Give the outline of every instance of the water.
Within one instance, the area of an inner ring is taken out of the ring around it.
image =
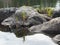
[[[4,32],[1,32],[0,30],[0,45],[58,45],[54,43],[51,38],[43,34],[38,34],[27,36],[24,38],[26,39],[24,43],[23,41],[23,38],[21,37],[22,38],[18,38],[12,33],[6,32],[8,33]]]

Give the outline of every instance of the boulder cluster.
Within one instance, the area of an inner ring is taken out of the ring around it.
[[[54,40],[54,42],[58,43],[58,44],[60,44],[60,17],[55,15],[59,15],[60,13],[59,12],[58,13],[55,11],[55,13],[53,14],[53,17],[48,17],[47,14],[41,14],[37,12],[37,10],[32,7],[29,6],[23,6],[17,9],[16,7],[14,10],[12,10],[10,15],[10,10],[9,13],[5,11],[4,12],[6,12],[6,15],[2,14],[0,16],[2,15],[3,16],[4,15],[4,18],[1,17],[0,19],[2,19],[3,21],[1,21],[1,25],[8,26],[9,28],[8,32],[12,32],[15,33],[17,37],[21,37],[26,35],[32,35],[32,34],[36,34],[36,33],[42,33],[49,36]],[[11,9],[10,9],[11,10]],[[0,11],[1,12],[1,11]],[[8,14],[7,13],[8,13]],[[6,15],[7,15],[7,16]],[[5,16],[6,16],[6,17]],[[7,31],[7,30],[6,31]]]

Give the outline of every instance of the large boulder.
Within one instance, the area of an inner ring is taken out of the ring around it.
[[[1,24],[5,26],[9,26],[11,30],[12,31],[10,32],[14,32],[18,38],[19,37],[20,37],[24,35],[29,35],[34,33],[32,33],[27,29],[30,27],[36,25],[42,24],[43,22],[47,22],[45,21],[52,19],[49,17],[45,16],[45,14],[40,14],[33,8],[29,6],[23,6],[21,7],[17,10],[16,10],[15,14],[11,16],[4,20]],[[8,31],[9,33],[10,31],[10,30]],[[26,34],[24,34],[24,33],[25,33]]]
[[[19,37],[20,37],[26,34],[27,34],[31,31],[28,30],[28,28],[34,25],[42,24],[43,22],[47,22],[45,21],[52,19],[48,17],[43,15],[44,14],[39,14],[35,9],[29,6],[23,6],[21,7],[17,10],[16,10],[15,14],[14,14],[3,21],[1,24],[5,26],[9,26],[11,30],[12,31],[10,32],[14,32],[18,38]],[[10,30],[8,31],[9,33],[10,31]],[[25,31],[25,34],[24,33]],[[32,33],[30,33],[30,34],[31,34]],[[27,32],[28,32],[28,33],[27,33]]]
[[[29,30],[32,34],[41,33],[45,34],[46,35],[51,37],[55,43],[59,44],[60,45],[60,17],[56,18],[55,18],[47,22],[45,22],[42,24],[35,26],[31,26],[33,27],[29,28]]]
[[[16,10],[15,14],[9,17],[2,22],[2,25],[11,25],[9,26],[19,24],[20,25],[35,25],[40,24],[47,21],[47,19],[52,19],[48,17],[43,15],[44,14],[39,14],[34,8],[27,6],[23,6],[21,7],[17,10]],[[23,24],[23,23],[24,23],[25,24]]]
[[[29,28],[29,32],[30,31],[33,33],[43,33],[51,37],[53,37],[58,34],[60,34],[60,17],[56,18],[55,18],[47,22],[45,22],[42,24],[35,26],[31,26],[33,27]]]

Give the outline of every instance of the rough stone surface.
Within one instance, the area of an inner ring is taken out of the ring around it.
[[[12,7],[10,8],[1,8],[0,11],[0,23],[5,19],[10,16],[14,14],[17,9],[18,8]]]
[[[2,22],[2,25],[13,25],[14,24],[15,25],[17,23],[21,25],[29,25],[29,24],[34,25],[40,24],[44,22],[46,22],[46,18],[49,18],[47,16],[43,16],[43,15],[38,13],[34,8],[27,6],[23,6],[21,7],[17,10],[16,10],[15,14],[9,17]],[[26,16],[25,17],[25,18],[24,20],[22,15]],[[24,23],[25,24],[23,24],[23,23]]]
[[[60,17],[60,10],[55,10],[54,12],[53,10],[52,18]]]
[[[54,42],[59,44],[60,45],[60,34],[59,34],[55,36],[54,36],[53,40]]]
[[[42,24],[36,26],[32,26],[31,28],[28,29],[33,33],[43,33],[49,36],[53,36],[52,37],[58,34],[60,34],[60,17],[56,18],[55,18],[47,22],[45,22]]]

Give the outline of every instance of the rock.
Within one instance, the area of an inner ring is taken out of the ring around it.
[[[33,33],[42,33],[47,35],[51,37],[53,37],[58,34],[60,34],[60,17],[56,18],[55,18],[47,22],[45,22],[42,24],[35,26],[31,26],[33,27],[29,28],[29,31]]]
[[[52,18],[60,17],[60,10],[55,10],[54,12],[53,10]]]
[[[7,26],[0,25],[0,31],[5,32],[11,32],[10,28]]]
[[[58,44],[60,45],[60,34],[59,34],[55,36],[54,35],[53,41]]]
[[[15,14],[11,16],[4,20],[1,24],[5,26],[9,26],[11,30],[11,32],[16,33],[14,34],[18,37],[24,36],[22,35],[30,35],[35,34],[31,32],[27,29],[30,27],[36,25],[43,24],[41,23],[48,21],[46,20],[51,20],[51,18],[43,15],[46,15],[44,14],[39,14],[34,8],[27,6],[23,6],[21,7],[17,10],[16,10]],[[24,21],[23,18],[23,13],[24,15]],[[10,32],[9,30],[8,32]],[[25,34],[24,33],[25,31]]]
[[[20,37],[24,35],[30,35],[30,34],[33,34],[28,29],[30,27],[34,25],[42,24],[43,22],[46,22],[48,18],[50,20],[50,18],[46,16],[44,16],[43,14],[40,14],[33,8],[28,6],[23,6],[21,7],[18,10],[16,10],[15,14],[7,18],[7,19],[4,20],[1,24],[5,26],[9,26],[11,30],[11,32],[15,33],[15,34],[17,37]],[[25,15],[24,16],[27,17],[23,20],[22,14],[23,15],[23,12]],[[26,32],[25,34],[23,32]],[[9,33],[10,31],[8,31]],[[25,29],[23,30],[23,29]],[[26,30],[24,31],[24,30]]]
[[[44,34],[52,38],[54,42],[60,45],[60,17],[56,17],[58,18],[55,18],[47,22],[45,22],[42,24],[30,27],[28,30],[33,34],[40,33]]]
[[[18,8],[12,7],[8,8],[0,8],[0,23],[5,19],[8,17],[9,17],[14,14],[17,9]]]
[[[15,14],[9,17],[2,22],[2,25],[6,25],[4,26],[9,25],[11,25],[9,26],[19,24],[20,25],[35,25],[40,24],[47,21],[46,18],[49,19],[50,19],[50,18],[46,16],[42,16],[44,15],[38,13],[34,8],[27,6],[23,6],[21,7],[17,10],[16,10]],[[23,18],[24,15],[24,20]],[[23,23],[24,23],[25,24],[23,24]]]

